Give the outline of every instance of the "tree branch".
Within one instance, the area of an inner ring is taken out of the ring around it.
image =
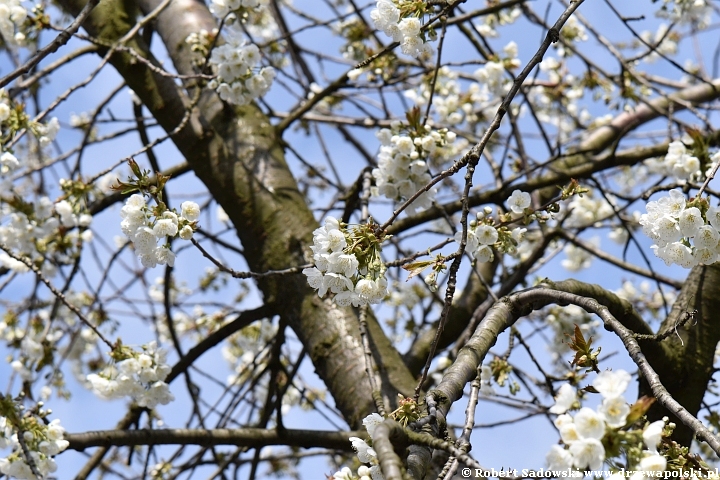
[[[69,41],[73,34],[77,32],[82,24],[100,0],[89,0],[72,23],[68,27],[62,31],[48,44],[33,55],[27,62],[4,77],[0,81],[0,88],[3,88],[16,78],[30,71],[46,57],[55,52]]]
[[[279,445],[304,448],[324,448],[352,452],[352,446],[348,439],[352,436],[367,438],[367,433],[363,431],[321,431],[292,429],[272,430],[257,428],[242,428],[238,429],[214,429],[210,430],[194,429],[155,429],[90,431],[76,434],[65,434],[64,439],[69,442],[69,449],[81,451],[91,447],[100,447],[154,445],[197,445],[204,446],[231,445],[258,448],[271,445]]]

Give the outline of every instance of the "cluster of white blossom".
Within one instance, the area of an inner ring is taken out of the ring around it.
[[[392,287],[388,301],[388,305],[396,307],[404,307],[410,310],[418,304],[425,295],[425,292],[415,284],[406,282],[397,282],[393,282]]]
[[[17,44],[22,45],[25,40],[25,34],[20,30],[27,17],[28,12],[21,4],[20,0],[2,0],[0,3],[0,33],[7,44]]]
[[[527,229],[523,227],[517,227],[509,232],[510,242],[503,242],[500,235],[500,231],[495,227],[494,222],[491,218],[492,207],[485,207],[482,211],[478,212],[475,220],[469,223],[467,231],[466,246],[466,251],[470,257],[481,263],[494,261],[494,253],[493,246],[498,247],[502,252],[507,253],[518,258],[521,254],[519,249],[522,245]],[[506,202],[512,216],[520,216],[526,213],[526,209],[531,207],[531,197],[529,193],[518,190],[514,190]],[[434,284],[435,277],[432,273],[425,279],[429,286]],[[455,242],[460,243],[462,236],[462,231],[458,231],[454,235]]]
[[[89,113],[85,112],[78,113],[80,114],[71,113],[69,118],[69,122],[70,126],[81,131],[86,132],[89,138],[93,139],[97,137],[98,131],[96,124],[93,123],[93,119]]]
[[[91,241],[93,233],[86,229],[92,221],[92,216],[82,213],[83,209],[73,197],[54,203],[47,197],[41,195],[34,199],[28,198],[26,193],[16,189],[11,175],[22,166],[31,165],[27,160],[22,164],[13,152],[1,146],[0,153],[0,241],[12,249],[16,255],[27,257],[41,268],[42,273],[48,277],[54,276],[57,270],[56,264],[70,264],[81,249],[83,243]],[[49,144],[59,132],[59,123],[56,117],[44,124],[39,122],[25,122],[20,120],[26,116],[21,113],[18,106],[12,105],[4,89],[0,89],[0,135],[4,138],[11,137],[19,128],[27,128],[37,139],[41,147]],[[29,270],[24,263],[16,260],[4,252],[0,252],[0,266],[19,272],[24,272]],[[11,3],[0,3],[0,18],[14,8]],[[67,181],[60,179],[61,187]]]
[[[23,106],[12,103],[5,89],[0,89],[0,134],[4,137],[11,137],[16,131],[26,128],[34,135],[41,147],[47,146],[55,139],[60,128],[59,120],[54,116],[46,123],[28,121],[25,113],[22,109]],[[13,152],[2,146],[0,157],[0,185],[4,191],[12,191],[12,181],[5,176],[22,166]],[[2,17],[9,15],[9,11],[15,8],[0,0],[0,34],[3,34]]]
[[[225,19],[231,21],[239,19],[244,20],[250,19],[252,22],[254,16],[262,14],[262,10],[266,9],[270,0],[212,0],[209,7],[210,11],[218,18],[223,19],[229,15],[232,17]]]
[[[558,330],[565,331],[571,330],[577,324],[585,336],[593,336],[591,332],[602,324],[600,321],[591,317],[584,309],[576,305],[571,304],[564,307],[554,306],[549,309],[544,321],[551,325],[556,326]]]
[[[201,66],[207,56],[209,48],[212,44],[219,31],[216,27],[210,31],[206,29],[200,29],[199,31],[190,33],[185,39],[185,43],[190,46],[191,51],[197,54],[194,60],[197,66]]]
[[[60,125],[57,118],[53,117],[46,124],[37,123],[30,126],[42,147],[48,146],[56,137],[60,129]]]
[[[417,283],[413,282],[395,280],[391,282],[388,289],[389,293],[385,300],[385,304],[392,307],[384,321],[389,327],[388,336],[396,343],[400,343],[408,339],[413,338],[414,332],[411,326],[415,307],[422,304],[422,300],[428,296],[428,290]]]
[[[498,240],[499,237],[497,229],[492,225],[476,221],[469,224],[467,230],[466,251],[470,257],[481,263],[490,262],[494,259],[494,255],[492,247]],[[462,231],[455,232],[454,240],[459,244],[462,237]]]
[[[514,23],[521,15],[521,9],[517,7],[512,7],[499,10],[498,12],[482,16],[483,22],[482,24],[476,24],[475,28],[479,34],[485,37],[497,37],[500,35],[496,30],[497,27]]]
[[[601,394],[603,399],[596,411],[586,407],[581,408],[573,417],[565,412],[571,409],[576,408],[579,404],[575,389],[570,384],[564,384],[558,391],[555,404],[549,411],[559,415],[554,422],[559,431],[561,439],[565,446],[553,445],[546,458],[550,470],[563,470],[575,467],[599,470],[607,457],[602,441],[607,433],[625,426],[630,409],[623,396],[632,376],[623,370],[607,371],[600,372],[591,385]],[[668,464],[666,458],[657,451],[665,424],[661,419],[648,425],[643,430],[642,437],[647,450],[643,451],[639,464],[630,466],[640,474],[638,479],[643,477],[643,472],[663,472]]]
[[[16,340],[20,339],[19,357],[9,362],[14,372],[18,374],[24,381],[29,382],[33,380],[33,372],[37,371],[38,367],[46,356],[46,351],[44,346],[54,346],[63,335],[62,329],[57,328],[48,332],[35,328],[26,329],[16,328],[10,328],[8,334]],[[49,317],[45,311],[45,315],[38,315],[38,320],[49,320]]]
[[[257,40],[268,40],[275,36],[276,27],[268,8],[268,0],[213,0],[210,5],[210,10],[215,16],[224,21],[224,42],[213,49],[209,62],[217,70],[217,78],[210,82],[208,86],[216,90],[222,99],[234,105],[245,105],[266,94],[269,90],[276,75],[275,69],[271,66],[259,67],[262,56],[257,44],[247,42],[247,34],[251,35]],[[199,51],[203,51],[201,44],[212,43],[208,41],[209,35],[190,35],[185,41]]]
[[[562,28],[560,34],[562,41],[554,44],[559,56],[564,57],[568,57],[572,55],[572,50],[566,47],[571,45],[575,42],[582,41],[586,41],[588,38],[585,27],[579,22],[575,16],[571,16],[565,23]]]
[[[518,57],[518,48],[515,42],[511,40],[503,49],[505,57],[487,61],[484,66],[476,70],[473,75],[479,83],[487,88],[487,92],[497,101],[502,100],[511,85],[511,80],[509,76],[505,76],[506,69],[513,69],[520,66],[520,61]]]
[[[142,347],[143,352],[127,351],[122,352],[128,357],[109,365],[98,374],[91,374],[87,376],[87,380],[95,393],[102,398],[107,399],[121,398],[129,396],[141,407],[153,408],[159,404],[165,405],[172,401],[174,397],[165,381],[171,370],[166,361],[167,354],[165,350],[157,347],[157,343],[153,341]]]
[[[567,136],[578,129],[579,124],[585,124],[589,123],[592,117],[586,108],[580,106],[577,102],[584,94],[583,90],[580,86],[568,88],[563,92],[563,95],[561,99],[553,98],[553,94],[545,86],[539,86],[530,88],[529,95],[533,102],[533,107],[536,111],[537,118],[543,123],[554,126],[562,136],[562,138],[567,138]],[[573,77],[568,75],[566,80],[574,81]]]
[[[358,437],[350,437],[349,439],[357,454],[358,459],[364,464],[368,464],[371,466],[361,465],[357,471],[357,476],[353,475],[352,471],[349,467],[345,467],[333,474],[332,480],[383,480],[384,478],[377,457],[375,450],[364,440]],[[367,416],[362,422],[372,440],[376,427],[384,420],[382,416],[376,413]]]
[[[589,268],[591,265],[593,257],[589,252],[584,249],[573,244],[568,243],[563,250],[567,258],[561,261],[561,265],[568,270],[575,272]],[[599,237],[595,236],[590,239],[588,243],[596,247],[600,247],[600,241]]]
[[[13,184],[9,175],[22,166],[21,163],[13,152],[2,147],[0,157],[0,185],[3,193],[9,193],[14,190]],[[58,119],[53,117],[47,124],[37,123],[32,123],[28,125],[30,129],[35,135],[40,145],[45,146],[54,140],[59,130],[59,124]],[[0,135],[7,135],[13,133],[4,124],[10,117],[12,108],[7,102],[5,91],[0,88]]]
[[[0,206],[0,219],[6,220],[0,227],[0,241],[12,249],[18,255],[24,256],[41,265],[41,272],[49,278],[56,274],[56,263],[63,264],[71,263],[83,244],[92,240],[93,234],[88,228],[93,220],[91,215],[84,213],[75,213],[79,206],[75,206],[65,199],[54,204],[48,197],[40,197],[24,209],[15,209],[12,202],[3,202]],[[0,256],[0,265],[18,272],[24,272],[28,270],[25,264],[2,252]]]
[[[525,261],[532,255],[536,245],[541,240],[542,234],[539,230],[530,231],[526,228],[522,227],[516,227],[511,232],[511,238],[514,239],[517,244],[514,248],[507,249],[506,252],[519,261]]]
[[[617,296],[632,302],[635,309],[644,316],[649,315],[656,319],[664,318],[664,312],[663,305],[673,305],[677,299],[677,293],[671,290],[651,288],[651,283],[647,281],[640,282],[639,286],[635,286],[631,281],[625,281],[620,288],[614,291]]]
[[[457,125],[462,123],[466,114],[472,113],[473,106],[471,102],[463,101],[462,96],[461,85],[458,79],[458,72],[447,66],[443,66],[437,71],[437,75],[434,81],[434,90],[431,81],[423,82],[418,89],[411,89],[404,92],[404,96],[413,101],[416,105],[421,106],[426,105],[432,96],[433,102],[433,110],[437,115],[439,120],[442,124]]]
[[[569,212],[568,217],[563,225],[567,227],[579,228],[593,226],[597,227],[601,226],[602,222],[613,217],[615,212],[611,204],[603,197],[594,198],[593,190],[591,190],[580,195],[575,195],[566,207]]]
[[[121,228],[123,232],[134,245],[135,251],[145,268],[153,268],[159,264],[173,266],[175,259],[175,255],[170,249],[168,244],[158,246],[156,241],[177,236],[184,240],[191,240],[201,211],[196,202],[188,201],[181,203],[181,212],[179,216],[175,211],[167,210],[159,217],[155,218],[151,209],[147,204],[143,195],[133,194],[127,200],[121,211]]]
[[[707,176],[712,168],[720,159],[720,152],[716,152],[711,158],[712,164],[707,167],[704,173],[701,170],[701,165],[700,160],[689,152],[684,142],[692,143],[692,139],[688,137],[680,141],[674,141],[669,144],[667,155],[661,159],[653,159],[646,162],[649,172],[672,177],[678,180],[697,181],[702,179]]]
[[[707,0],[663,0],[663,4],[656,14],[658,17],[670,19],[673,22],[677,22],[681,24],[692,24],[695,28],[702,29],[706,28],[710,24],[712,13],[712,8],[711,3]]]
[[[401,12],[393,0],[378,0],[376,6],[371,12],[371,18],[375,26],[396,42],[400,43],[401,51],[405,54],[413,57],[427,59],[431,58],[434,53],[432,46],[424,41],[421,34],[422,22],[417,16],[407,16],[401,19]]]
[[[0,157],[0,178],[5,175],[12,172],[21,165],[15,155],[8,151],[4,151]],[[5,122],[11,117],[11,106],[10,106],[6,91],[4,89],[0,89],[0,124]],[[0,133],[4,133],[4,129]]]
[[[148,295],[154,302],[163,303],[165,299],[165,277],[156,277],[155,282],[148,287]],[[169,289],[169,296],[171,304],[177,304],[179,295],[187,296],[192,294],[192,291],[184,280],[179,282],[172,282]],[[176,324],[175,329],[177,333],[181,333],[182,326]],[[157,330],[168,333],[165,329],[161,330],[162,326]],[[174,323],[177,319],[173,318]]]
[[[269,66],[260,68],[261,53],[257,45],[246,42],[243,31],[235,24],[226,27],[226,43],[215,48],[212,52],[210,59],[210,63],[216,66],[218,78],[209,83],[210,88],[216,89],[222,99],[236,105],[245,105],[266,94],[271,86],[276,74],[274,68]]]
[[[317,229],[313,232],[313,258],[315,266],[303,270],[311,287],[316,290],[321,298],[327,294],[328,290],[335,294],[335,302],[341,306],[357,306],[380,303],[388,293],[386,280],[382,266],[371,271],[367,267],[363,267],[354,253],[345,253],[348,246],[349,234],[336,218],[329,216],[325,220],[324,226]],[[381,259],[377,258],[378,264]]]
[[[667,24],[661,23],[654,35],[651,31],[642,31],[641,36],[642,40],[647,44],[652,46],[652,50],[644,58],[645,62],[652,63],[659,59],[661,54],[665,56],[671,56],[677,53],[678,47],[678,43],[679,38],[677,34],[670,32]],[[643,48],[647,49],[644,44]]]
[[[253,373],[251,365],[255,364],[258,368],[269,360],[269,352],[264,347],[277,336],[277,326],[269,320],[265,319],[254,322],[230,337],[224,344],[222,348],[222,355],[234,373],[229,376],[227,381],[229,385],[240,384],[248,379]]]
[[[34,415],[23,417],[21,421],[22,436],[36,471],[44,478],[57,470],[57,465],[53,457],[65,450],[70,443],[64,439],[65,430],[60,424],[60,420],[56,419],[47,423],[44,419]],[[5,417],[0,417],[0,449],[11,448],[13,452],[8,456],[0,459],[0,472],[8,477],[20,479],[36,480],[37,476],[27,461],[26,455],[18,438],[18,425],[14,425]],[[48,414],[51,412],[40,410],[40,414]]]
[[[608,238],[614,242],[620,245],[624,245],[627,241],[629,237],[629,233],[627,228],[623,226],[619,226],[612,229],[608,234]]]
[[[574,75],[567,72],[566,63],[549,56],[540,63],[540,71],[548,76],[550,85],[539,84],[530,88],[529,94],[535,114],[540,121],[546,124],[554,126],[562,134],[560,138],[567,138],[578,129],[578,125],[589,125],[594,118],[586,108],[580,105],[579,101],[583,98],[586,90],[581,81]]]
[[[720,237],[720,206],[708,206],[705,212],[704,200],[694,202],[688,205],[684,195],[680,190],[674,189],[658,200],[649,202],[646,207],[648,213],[641,215],[639,221],[645,234],[655,242],[652,248],[656,256],[660,258],[668,265],[677,264],[685,268],[690,268],[695,265],[702,264],[709,265],[716,262],[720,253],[719,245]]]
[[[268,351],[264,347],[277,336],[277,325],[266,319],[253,322],[231,336],[223,343],[222,356],[234,373],[230,374],[227,379],[227,385],[241,384],[251,376],[254,368],[261,368],[269,358]],[[226,308],[210,311],[198,304],[187,313],[180,310],[174,313],[172,321],[175,333],[179,338],[189,337],[198,342],[233,320],[235,312]],[[173,304],[183,301],[194,292],[182,283],[171,287],[170,291]],[[164,298],[164,279],[158,276],[154,285],[150,287],[150,295],[155,301],[162,302]],[[171,341],[171,335],[166,325],[167,321],[159,321],[155,327],[160,342]],[[210,266],[206,271],[206,278],[200,282],[207,282],[211,278],[220,278],[226,274]],[[287,393],[283,400],[287,400]]]
[[[456,134],[445,129],[439,130],[433,130],[430,126],[426,126],[422,135],[412,132],[403,131],[400,122],[395,122],[391,129],[384,128],[378,131],[376,137],[382,142],[378,156],[378,167],[373,169],[372,173],[375,180],[375,185],[371,191],[373,196],[383,196],[396,201],[402,201],[409,198],[430,182],[432,178],[428,169],[428,161],[436,155],[443,155],[442,149],[454,142],[456,138]],[[406,210],[407,214],[412,215],[419,209],[425,209],[431,206],[437,189],[431,189],[421,194]]]
[[[434,91],[432,88],[433,84],[429,79],[421,84],[418,90],[407,90],[404,95],[419,106],[426,106],[432,96],[433,110],[442,124],[459,125],[466,121],[470,123],[475,123],[492,117],[507,91],[511,83],[510,75],[505,75],[505,71],[519,67],[518,48],[515,42],[511,41],[503,48],[502,53],[495,56],[474,72],[473,76],[476,81],[470,84],[466,92],[462,92],[460,83],[458,79],[458,72],[447,66],[441,67],[434,82]]]
[[[84,381],[86,376],[87,358],[82,357],[97,352],[97,335],[89,328],[82,326],[76,314],[64,304],[54,308],[51,301],[46,308],[38,308],[27,322],[22,322],[20,317],[13,314],[12,308],[7,309],[8,313],[0,321],[0,337],[8,351],[6,358],[12,371],[23,381],[39,387],[39,398],[43,400],[50,398],[54,389],[61,397],[65,390],[64,372],[54,369],[51,376],[46,369],[51,368],[58,357],[70,361],[72,372],[80,381]],[[100,323],[103,315],[97,308],[90,307],[93,303],[91,296],[85,292],[78,292],[70,289],[63,294],[66,301],[83,312],[90,321]]]

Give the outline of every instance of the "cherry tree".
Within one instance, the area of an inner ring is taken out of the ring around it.
[[[4,392],[0,393],[0,473],[13,478],[195,478],[260,477],[358,479],[579,476],[602,470],[619,478],[661,475],[702,478],[711,474],[720,451],[715,360],[720,334],[712,313],[720,310],[720,198],[713,181],[720,163],[717,108],[720,91],[717,31],[720,9],[709,0],[376,1],[336,0],[60,0],[56,3],[3,0],[0,11],[4,77],[0,78],[0,289]],[[538,463],[514,446],[522,432],[541,423],[546,427]],[[511,452],[513,465],[499,464],[483,453],[498,443]],[[491,421],[478,419],[493,407],[505,412]]]

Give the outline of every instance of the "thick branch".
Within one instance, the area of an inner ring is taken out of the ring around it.
[[[683,391],[669,391],[661,382],[661,376],[664,381],[673,384],[679,379],[674,375],[658,374],[648,362],[633,334],[623,321],[642,331],[650,330],[631,309],[626,310],[622,300],[598,286],[575,281],[550,284],[551,288],[536,287],[504,297],[492,307],[466,345],[460,350],[456,362],[450,367],[437,388],[429,393],[438,401],[438,413],[445,417],[452,403],[462,396],[464,386],[474,378],[475,370],[483,361],[487,353],[496,341],[499,334],[522,316],[553,303],[563,305],[572,303],[600,316],[608,328],[616,332],[623,342],[629,354],[638,366],[650,390],[661,405],[675,416],[690,432],[691,439],[694,434],[706,442],[720,456],[720,440],[695,417],[699,406],[682,404]],[[649,341],[644,348],[652,350],[653,363],[674,363],[667,357],[668,347]],[[709,285],[717,285],[720,280],[720,267],[705,267],[693,271],[698,278],[709,274],[701,270],[712,269],[713,277],[702,279]],[[698,364],[691,364],[686,375],[690,376]],[[574,294],[569,291],[592,294],[595,298]],[[712,353],[718,340],[711,338],[707,341],[713,345]],[[697,388],[704,392],[707,385],[707,380]],[[697,335],[704,339],[709,335],[700,331]],[[707,370],[702,370],[701,375],[707,375]],[[619,320],[612,312],[618,313]]]
[[[511,294],[502,298],[492,306],[466,344],[459,350],[457,358],[453,365],[449,367],[437,388],[428,393],[438,399],[438,413],[445,417],[452,403],[462,397],[465,386],[477,376],[477,369],[501,333],[516,322],[520,318],[551,303],[568,304],[549,298],[528,303],[527,293],[542,287],[537,287]],[[546,284],[558,294],[569,292],[580,295],[589,295],[615,315],[630,328],[639,330],[635,333],[651,333],[650,329],[634,311],[630,303],[597,285],[572,280],[556,283],[550,282]],[[664,355],[663,348],[654,343],[653,352],[659,356]]]
[[[437,350],[441,351],[454,342],[467,326],[473,312],[488,296],[486,285],[490,284],[498,263],[493,262],[479,264],[471,273],[461,295],[456,295],[449,311],[446,325],[438,341]],[[418,375],[425,363],[439,323],[436,321],[426,330],[403,356],[405,363],[414,375]]]
[[[583,152],[599,152],[618,141],[628,132],[662,115],[683,110],[687,103],[700,104],[720,97],[720,79],[716,79],[711,82],[693,86],[637,106],[633,111],[623,113],[614,118],[612,122],[595,130],[580,145],[576,151]]]
[[[272,445],[306,448],[325,448],[351,452],[352,448],[348,438],[352,436],[367,438],[366,432],[354,431],[339,432],[290,429],[279,430],[269,430],[257,428],[243,428],[239,429],[215,429],[211,430],[193,429],[156,429],[91,431],[77,434],[65,434],[64,438],[69,441],[69,449],[81,451],[91,447],[135,446],[144,445],[198,445],[202,446],[231,445],[256,448]]]
[[[660,377],[650,364],[641,349],[632,332],[624,326],[611,314],[607,308],[592,298],[554,291],[543,287],[517,293],[519,303],[530,303],[535,308],[542,304],[552,303],[567,304],[571,303],[581,307],[590,313],[594,313],[600,317],[606,325],[619,336],[630,356],[636,364],[655,398],[698,438],[706,442],[720,458],[720,439],[712,432],[678,401],[673,394],[668,391],[661,381]],[[665,380],[673,380],[671,376]]]
[[[390,480],[402,480],[404,469],[400,458],[395,450],[397,445],[402,445],[401,450],[404,450],[407,441],[407,437],[402,427],[396,422],[392,420],[385,420],[384,422],[376,426],[373,438],[373,448],[377,451],[378,458],[384,477]]]
[[[588,178],[600,172],[621,166],[632,166],[640,163],[645,160],[667,154],[669,142],[664,142],[651,146],[645,146],[635,147],[616,152],[612,151],[595,156],[582,154],[565,157],[550,162],[547,167],[548,173],[531,176],[525,181],[503,186],[499,188],[475,193],[469,197],[468,202],[471,207],[487,204],[500,204],[506,201],[512,192],[517,189],[528,192],[550,187],[563,185],[572,179],[581,179]],[[444,204],[434,206],[415,215],[397,220],[387,229],[388,233],[395,235],[414,227],[447,215],[451,215],[461,210],[462,206],[462,200],[455,200]],[[704,137],[710,145],[720,145],[720,130],[707,133]]]
[[[692,269],[670,313],[659,329],[659,333],[675,330],[675,326],[682,321],[688,311],[697,310],[694,321],[688,322],[685,326],[677,328],[678,336],[673,332],[663,343],[667,355],[660,357],[648,354],[649,362],[663,380],[663,383],[673,397],[694,415],[699,411],[709,382],[712,378],[716,347],[720,339],[720,330],[717,323],[717,313],[720,309],[720,297],[717,293],[720,282],[720,265],[716,264],[711,266],[697,266]],[[693,437],[693,431],[678,420],[673,413],[660,405],[653,405],[648,413],[649,418],[658,419],[668,415],[678,425],[672,437],[683,445],[689,445]],[[651,386],[644,382],[641,385],[641,394],[649,392]],[[641,343],[644,351],[646,345]]]

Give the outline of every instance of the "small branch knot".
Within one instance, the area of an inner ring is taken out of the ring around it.
[[[556,43],[559,41],[560,35],[559,31],[558,29],[553,27],[548,32],[548,36],[552,43]]]

